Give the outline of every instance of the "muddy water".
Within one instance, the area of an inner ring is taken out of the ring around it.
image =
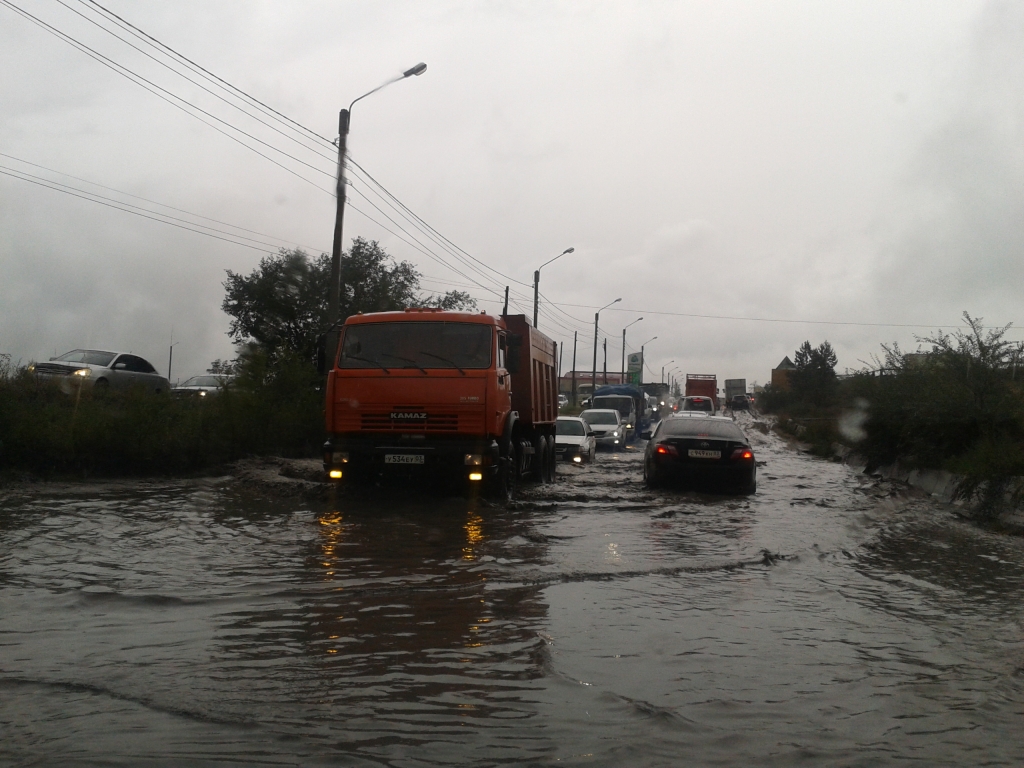
[[[0,765],[601,765],[883,765],[915,760],[927,765],[1024,764],[1020,725],[1024,709],[1024,544],[965,525],[940,505],[856,475],[847,468],[800,455],[750,428],[761,462],[758,494],[751,498],[643,489],[638,451],[600,455],[594,467],[561,467],[557,485],[531,488],[509,509],[398,489],[326,504],[274,499],[224,480],[20,489],[0,499]]]

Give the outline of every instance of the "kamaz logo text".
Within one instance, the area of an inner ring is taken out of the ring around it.
[[[425,412],[393,412],[389,415],[391,419],[397,421],[426,421],[429,415]]]

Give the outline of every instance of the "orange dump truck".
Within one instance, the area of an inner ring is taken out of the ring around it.
[[[436,478],[485,487],[494,495],[510,499],[520,478],[528,475],[542,482],[552,482],[555,473],[554,430],[557,413],[557,343],[529,325],[523,315],[499,316],[421,308],[350,316],[341,328],[338,355],[328,373],[326,403],[327,441],[324,448],[324,467],[332,481],[372,482],[382,477]]]

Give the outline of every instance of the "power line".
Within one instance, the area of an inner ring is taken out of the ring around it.
[[[219,224],[253,234],[279,241],[288,245],[297,245],[311,251],[317,251],[324,252],[325,249],[320,249],[243,227],[206,216],[130,193],[41,165],[0,151],[0,157],[5,157],[21,163],[120,194],[135,199],[185,214],[190,216]],[[83,190],[76,190],[91,195],[96,194]],[[68,185],[60,185],[66,186],[70,189],[77,189]],[[18,170],[28,176],[32,175]],[[158,212],[153,212],[159,215],[165,215]],[[275,245],[272,243],[264,243],[268,245]],[[60,182],[51,182],[58,185]],[[234,235],[235,233],[224,233]]]
[[[211,95],[291,141],[323,158],[334,161],[332,156],[322,154],[317,147],[311,147],[267,122],[195,80],[122,37],[115,32],[68,5],[64,0],[54,0],[58,3],[95,26],[132,48],[161,66],[200,88]],[[78,0],[87,7],[96,6],[92,9],[107,21],[112,20],[101,14],[108,14],[116,19],[114,23],[120,25],[123,29],[126,25],[131,28],[126,31],[141,39],[148,45],[155,47],[153,43],[146,39],[130,25],[102,6],[89,0]]]
[[[17,6],[9,0],[0,0],[1,3],[38,26],[132,82],[260,156],[300,179],[328,193],[333,194],[312,181],[227,132],[185,108],[184,104],[252,139],[310,168],[333,178],[332,174],[315,167],[257,138],[237,127],[161,87],[110,59]],[[175,103],[174,98],[183,104]]]
[[[0,167],[0,174],[41,186],[82,199],[155,221],[244,247],[274,255],[277,251],[269,251],[263,248],[234,240],[170,221],[156,216],[147,215],[139,210],[133,210],[121,206],[129,205],[124,203],[117,204],[98,199],[94,196],[86,196],[92,193],[77,194],[69,189],[62,189],[63,185],[56,182],[38,181],[39,177],[31,178],[25,178],[30,175],[17,171],[11,172]],[[193,226],[203,226],[197,224]]]

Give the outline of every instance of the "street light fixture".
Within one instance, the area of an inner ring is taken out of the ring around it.
[[[671,365],[669,364],[676,362],[673,360],[669,360],[666,364],[662,366],[661,383],[664,384],[665,374],[665,370],[666,366]]]
[[[640,372],[639,380],[641,384],[643,381],[643,375],[645,363],[644,352],[644,347],[649,343],[657,339],[659,337],[655,336],[642,344],[641,347]]]
[[[395,82],[422,74],[428,66],[421,62],[398,76],[389,80],[352,101],[348,109],[342,109],[339,114],[338,160],[336,218],[334,233],[329,290],[329,330],[326,348],[333,358],[337,353],[337,342],[339,335],[337,327],[340,317],[342,236],[344,212],[346,201],[345,159],[350,121],[350,113],[355,103]]]
[[[536,329],[538,326],[538,310],[539,288],[540,270],[546,265],[551,263],[564,255],[574,253],[574,246],[566,249],[561,253],[543,264],[535,270],[534,277],[534,301],[533,324]]]
[[[622,379],[621,383],[625,383],[625,375],[626,371],[625,362],[625,349],[626,329],[632,325],[643,320],[645,318],[641,317],[624,326],[622,333],[622,368],[621,375]]]
[[[616,303],[620,302],[622,298],[617,298],[597,311],[595,314],[595,328],[593,354],[592,383],[591,405],[593,406],[593,397],[596,390],[596,368],[597,358],[598,336],[598,330],[599,316],[600,312]]]

